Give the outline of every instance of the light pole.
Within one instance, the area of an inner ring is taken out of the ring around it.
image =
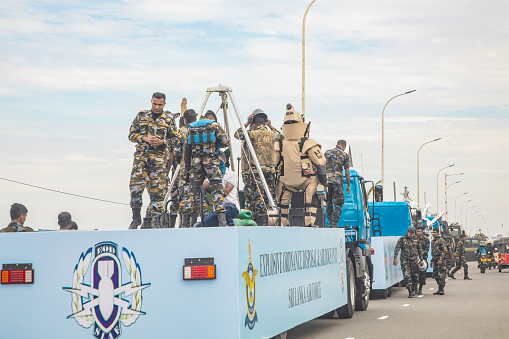
[[[305,117],[305,21],[307,16],[308,10],[309,10],[311,6],[316,0],[312,0],[310,4],[308,6],[304,14],[303,20],[302,31],[302,116]]]
[[[438,183],[439,173],[443,170],[454,166],[454,164],[452,164],[450,165],[445,167],[439,170],[436,177],[436,184],[437,188],[436,190],[437,198],[436,202],[437,216],[438,214],[438,203],[439,205],[438,196],[438,189],[439,185]]]
[[[468,194],[468,192],[464,192],[466,193],[463,193],[459,195],[455,198],[455,220],[457,223],[457,200],[460,196]]]
[[[460,225],[463,226],[462,219],[462,208],[464,204],[472,201],[473,200],[469,200],[464,202],[460,205]]]
[[[448,221],[448,217],[447,200],[447,187],[448,189],[447,182],[447,176],[459,175],[463,175],[465,173],[449,174],[445,173],[445,181],[444,179],[445,185],[445,220]]]
[[[441,140],[441,138],[439,138],[426,142],[420,146],[420,147],[417,153],[417,182],[418,208],[420,207],[420,196],[419,177],[419,155],[420,151],[424,145]]]
[[[466,216],[466,222],[465,229],[468,229],[468,211],[472,208],[477,206],[473,205],[466,209],[465,218]]]
[[[381,180],[382,190],[384,187],[384,112],[386,107],[390,101],[397,97],[411,93],[416,91],[417,90],[413,90],[400,94],[399,94],[389,99],[386,103],[383,108],[382,115],[382,152],[381,171]]]

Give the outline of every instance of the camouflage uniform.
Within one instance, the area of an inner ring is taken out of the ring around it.
[[[226,213],[226,209],[223,196],[222,175],[220,168],[220,162],[218,152],[220,147],[229,147],[230,141],[223,129],[217,122],[205,119],[202,119],[197,122],[208,122],[211,133],[215,135],[215,142],[206,142],[198,145],[187,143],[184,155],[185,169],[185,173],[189,180],[185,181],[190,183],[189,194],[189,199],[192,214],[198,214],[200,210],[199,206],[201,187],[206,176],[209,179],[210,187],[213,197],[213,203],[215,212],[220,213]],[[188,133],[190,126],[196,123],[188,124]],[[188,140],[194,136],[188,135]]]
[[[141,208],[142,204],[142,195],[146,186],[149,185],[148,189],[150,198],[150,204],[146,214],[147,219],[153,216],[160,216],[163,211],[163,203],[167,188],[168,183],[167,176],[168,170],[167,165],[170,151],[173,151],[174,146],[178,138],[179,133],[176,129],[175,123],[170,113],[166,111],[154,120],[154,118],[150,110],[145,110],[138,113],[131,125],[128,138],[132,143],[137,143],[130,180],[131,203],[131,208]],[[150,146],[149,143],[142,141],[142,136],[158,136],[165,144],[155,147]]]
[[[423,234],[422,238],[417,237],[417,241],[418,241],[420,247],[421,247],[422,258],[428,265],[428,254],[430,247],[430,240],[427,236]],[[423,272],[419,270],[419,283],[421,286],[426,284],[426,271]]]
[[[256,130],[249,130],[250,139],[260,164],[261,169],[273,199],[275,197],[276,183],[276,170],[273,161],[274,143],[283,140],[283,135],[276,129],[271,130],[267,125],[259,125]],[[268,198],[266,194],[258,171],[251,157],[247,144],[243,141],[242,156],[242,176],[244,184],[245,202],[245,209],[250,210],[256,219],[267,214]],[[242,128],[240,128],[235,132],[234,137],[239,140],[245,140]],[[268,144],[270,149],[264,149],[260,142],[257,141],[264,138],[265,144]],[[262,154],[258,155],[259,151]]]
[[[456,249],[456,258],[457,256],[456,266],[450,274],[450,276],[453,276],[456,272],[460,270],[463,265],[464,271],[464,277],[468,277],[468,265],[466,260],[464,243],[461,239],[457,244]]]
[[[394,250],[394,256],[396,259],[401,249],[401,269],[405,280],[406,286],[409,291],[413,291],[417,285],[419,280],[419,274],[418,263],[422,257],[422,250],[420,245],[415,236],[413,238],[409,238],[406,234],[398,239],[398,241]]]
[[[445,279],[447,274],[447,270],[446,266],[444,262],[445,258],[445,254],[447,250],[447,246],[444,240],[440,237],[433,239],[431,243],[432,256],[433,268],[433,276],[435,279],[439,288],[443,288],[445,285]],[[443,261],[439,266],[438,261]]]
[[[32,228],[24,226],[21,223],[17,222],[10,222],[7,227],[0,230],[0,233],[15,232],[32,232],[34,231]]]
[[[340,219],[345,198],[343,184],[343,170],[349,168],[349,157],[338,145],[336,147],[325,152],[328,187],[327,212],[327,215],[330,227],[337,227]]]
[[[453,266],[453,256],[452,258],[451,254],[453,251],[453,239],[451,235],[446,233],[442,235],[447,247],[447,248],[445,256],[447,271],[449,273]]]

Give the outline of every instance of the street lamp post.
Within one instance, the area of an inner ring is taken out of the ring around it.
[[[445,185],[445,220],[448,221],[448,217],[447,200],[447,187],[448,189],[447,182],[447,176],[459,175],[463,175],[464,173],[449,174],[445,173],[445,181],[444,179]],[[449,186],[451,186],[450,184]]]
[[[463,226],[462,219],[462,208],[464,204],[472,201],[473,200],[469,200],[464,202],[460,205],[460,225]]]
[[[468,192],[464,192],[466,193],[463,193],[459,195],[455,198],[455,220],[457,223],[457,200],[460,196],[468,194]]]
[[[411,93],[416,91],[417,90],[413,90],[400,94],[399,94],[389,99],[386,103],[383,108],[382,115],[382,152],[381,171],[381,180],[382,190],[384,187],[384,112],[386,107],[390,101],[397,97]]]
[[[439,173],[443,170],[454,166],[454,164],[452,164],[450,165],[445,167],[439,170],[436,177],[436,187],[437,185],[436,193],[437,197],[436,204],[436,210],[438,216],[438,203],[439,205],[438,196],[439,185],[438,183]]]
[[[308,12],[311,6],[316,0],[312,0],[310,4],[308,6],[304,14],[303,20],[302,31],[302,115],[304,118],[305,114],[305,22],[307,15]]]
[[[466,220],[465,229],[468,229],[468,211],[472,208],[477,206],[473,205],[466,209],[466,213],[465,214]]]
[[[441,140],[441,138],[439,138],[426,142],[425,143],[421,145],[417,153],[417,193],[418,205],[418,209],[420,206],[420,196],[419,177],[419,155],[420,151],[424,145]]]

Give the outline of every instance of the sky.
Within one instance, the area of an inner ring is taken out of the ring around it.
[[[302,110],[302,19],[309,0],[256,1],[220,0],[155,1],[3,0],[0,4],[0,155],[0,206],[5,226],[9,221],[8,209],[13,202],[25,203],[29,211],[26,225],[38,229],[57,229],[57,213],[69,210],[80,229],[126,229],[131,219],[128,185],[135,145],[127,140],[129,127],[138,111],[150,108],[151,93],[161,91],[168,95],[165,109],[178,113],[182,97],[188,98],[188,108],[200,109],[207,88],[221,84],[232,87],[235,100],[244,120],[255,108],[263,108],[276,128],[281,126],[287,102]],[[448,186],[448,220],[462,222],[469,231],[480,228],[490,236],[509,235],[509,221],[507,215],[509,180],[509,96],[509,4],[503,0],[484,1],[464,0],[414,2],[400,0],[347,2],[316,0],[306,18],[306,121],[311,121],[311,137],[321,143],[324,151],[333,147],[338,139],[346,139],[352,149],[353,167],[367,179],[376,182],[381,178],[382,109],[389,99],[406,91],[417,90],[389,101],[384,113],[384,200],[401,200],[404,187],[408,187],[410,197],[417,202],[417,153],[422,144],[437,138],[441,140],[423,146],[419,154],[419,203],[430,202],[430,212],[437,211],[444,211],[445,173]],[[71,196],[19,184],[5,179],[117,203],[112,203]],[[206,109],[219,109],[219,96],[213,94]],[[234,154],[238,156],[239,144],[234,142]],[[239,127],[238,120],[229,124]]]

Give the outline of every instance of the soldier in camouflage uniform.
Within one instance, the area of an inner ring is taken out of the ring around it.
[[[432,294],[439,295],[444,295],[445,279],[447,275],[447,269],[445,263],[445,256],[447,249],[447,247],[445,242],[440,235],[438,228],[434,228],[432,232],[433,238],[431,244],[432,258],[431,263],[431,267],[433,267],[433,276],[435,279],[439,288],[438,290]]]
[[[175,226],[180,207],[180,203],[183,197],[180,193],[180,180],[182,172],[182,165],[174,183],[171,188],[170,195],[170,201],[169,228],[174,228]],[[173,170],[176,170],[177,166],[181,163],[182,159],[183,146],[185,141],[187,128],[185,126],[185,121],[184,117],[180,117],[179,122],[179,138],[176,144],[174,149]]]
[[[430,247],[430,240],[424,233],[424,226],[420,226],[416,228],[416,232],[417,240],[421,248],[422,258],[427,264],[428,262],[428,255]],[[426,283],[426,271],[420,271],[419,269],[419,286],[417,294],[422,296],[422,289],[423,287]]]
[[[137,144],[130,180],[131,206],[133,213],[133,219],[129,229],[136,229],[141,223],[142,194],[146,186],[149,192],[150,204],[142,228],[161,228],[160,220],[163,210],[163,203],[168,183],[167,175],[168,171],[168,162],[173,158],[173,149],[178,137],[178,132],[170,112],[163,110],[166,98],[165,94],[157,92],[152,95],[152,109],[139,112],[131,125],[128,138],[132,142]]]
[[[442,238],[444,239],[447,248],[445,258],[447,270],[447,274],[449,274],[453,266],[453,261],[454,257],[453,250],[453,246],[454,242],[452,236],[446,231],[442,231]]]
[[[449,275],[450,278],[455,279],[454,275],[463,265],[464,271],[464,279],[467,280],[472,280],[468,275],[468,265],[466,260],[464,242],[466,238],[466,234],[462,234],[461,236],[461,240],[457,242],[456,251],[456,255],[457,259],[456,262],[456,266],[452,272]]]
[[[393,264],[397,265],[398,261],[397,257],[401,249],[401,268],[409,294],[408,298],[413,298],[419,279],[419,274],[418,263],[423,264],[422,257],[422,250],[415,236],[415,227],[409,226],[406,235],[399,238],[394,250],[394,259]]]
[[[252,145],[258,160],[264,177],[273,198],[275,197],[276,181],[276,171],[273,157],[274,151],[274,143],[279,142],[283,140],[283,135],[277,129],[272,126],[270,121],[262,109],[255,109],[249,117],[245,127],[251,126],[248,132]],[[243,141],[242,146],[242,177],[244,182],[245,202],[245,208],[251,211],[255,220],[259,226],[268,224],[267,206],[269,201],[263,186],[260,176],[250,153],[241,127],[234,134],[235,138]]]
[[[350,187],[349,156],[344,152],[346,148],[346,140],[338,140],[336,147],[325,152],[327,177],[328,185],[327,214],[329,223],[329,227],[338,227],[338,223],[340,219],[344,202],[343,175],[343,171],[344,169],[347,182],[346,194],[350,193]]]
[[[24,205],[18,203],[14,203],[11,207],[10,211],[11,221],[8,226],[0,230],[0,233],[15,232],[33,232],[33,229],[29,227],[23,226],[26,220],[27,215],[28,211]]]
[[[205,119],[201,119],[188,125],[188,142],[185,149],[184,156],[185,169],[187,177],[185,181],[190,183],[189,201],[192,204],[191,213],[197,215],[200,209],[199,205],[202,201],[200,198],[204,179],[208,178],[213,197],[214,210],[217,214],[219,226],[227,226],[226,215],[226,209],[223,196],[222,175],[220,170],[219,149],[222,147],[229,147],[230,141],[223,129],[218,123],[212,120]],[[187,110],[193,112],[195,110]]]

